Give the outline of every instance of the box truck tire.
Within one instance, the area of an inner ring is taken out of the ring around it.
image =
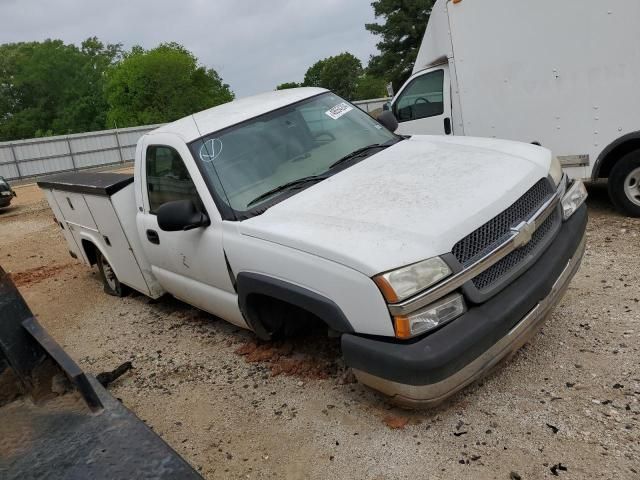
[[[108,294],[113,296],[122,297],[126,296],[129,292],[129,288],[122,284],[121,284],[111,266],[107,260],[97,248],[96,257],[98,267],[104,286],[104,291]]]
[[[617,208],[626,215],[634,217],[640,217],[640,149],[627,154],[616,163],[609,174],[608,183],[609,194],[612,201]]]

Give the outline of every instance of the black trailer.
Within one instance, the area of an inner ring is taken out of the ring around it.
[[[201,479],[200,475],[168,445],[120,402],[107,392],[96,379],[84,373],[37,321],[8,275],[0,266],[0,478],[7,480],[48,479],[130,479],[138,478],[161,479]]]

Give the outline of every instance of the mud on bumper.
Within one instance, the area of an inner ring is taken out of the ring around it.
[[[467,313],[432,334],[411,342],[405,342],[347,334],[342,335],[342,349],[345,361],[352,369],[360,382],[393,398],[395,402],[409,406],[425,406],[436,405],[485,374],[496,364],[523,345],[536,333],[555,305],[559,302],[580,264],[584,252],[587,217],[587,205],[583,205],[563,226],[554,240],[537,262],[503,291],[485,303],[470,308]]]

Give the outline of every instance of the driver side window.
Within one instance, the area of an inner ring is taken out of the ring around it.
[[[179,200],[192,200],[197,206],[201,203],[194,184],[181,157],[175,149],[167,146],[148,146],[146,154],[146,179],[150,213],[154,214],[160,206],[167,202]]]
[[[404,90],[394,105],[394,113],[399,122],[410,121],[444,114],[443,88],[444,74],[444,70],[437,70],[432,72],[422,75],[414,79]]]

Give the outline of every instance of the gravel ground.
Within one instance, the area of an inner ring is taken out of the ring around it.
[[[155,302],[136,294],[120,300],[104,294],[97,274],[68,257],[64,240],[37,188],[33,186],[19,187],[16,205],[0,211],[0,264],[9,271],[42,324],[86,371],[96,374],[130,360],[135,367],[112,385],[110,390],[207,478],[359,478],[378,479],[413,478],[471,479],[598,478],[613,479],[640,478],[640,220],[623,218],[610,208],[603,185],[590,186],[588,245],[583,265],[558,308],[535,339],[483,381],[471,386],[437,409],[428,411],[402,411],[356,382],[340,360],[338,341],[318,334],[273,345],[257,344],[253,335],[168,297]]]

